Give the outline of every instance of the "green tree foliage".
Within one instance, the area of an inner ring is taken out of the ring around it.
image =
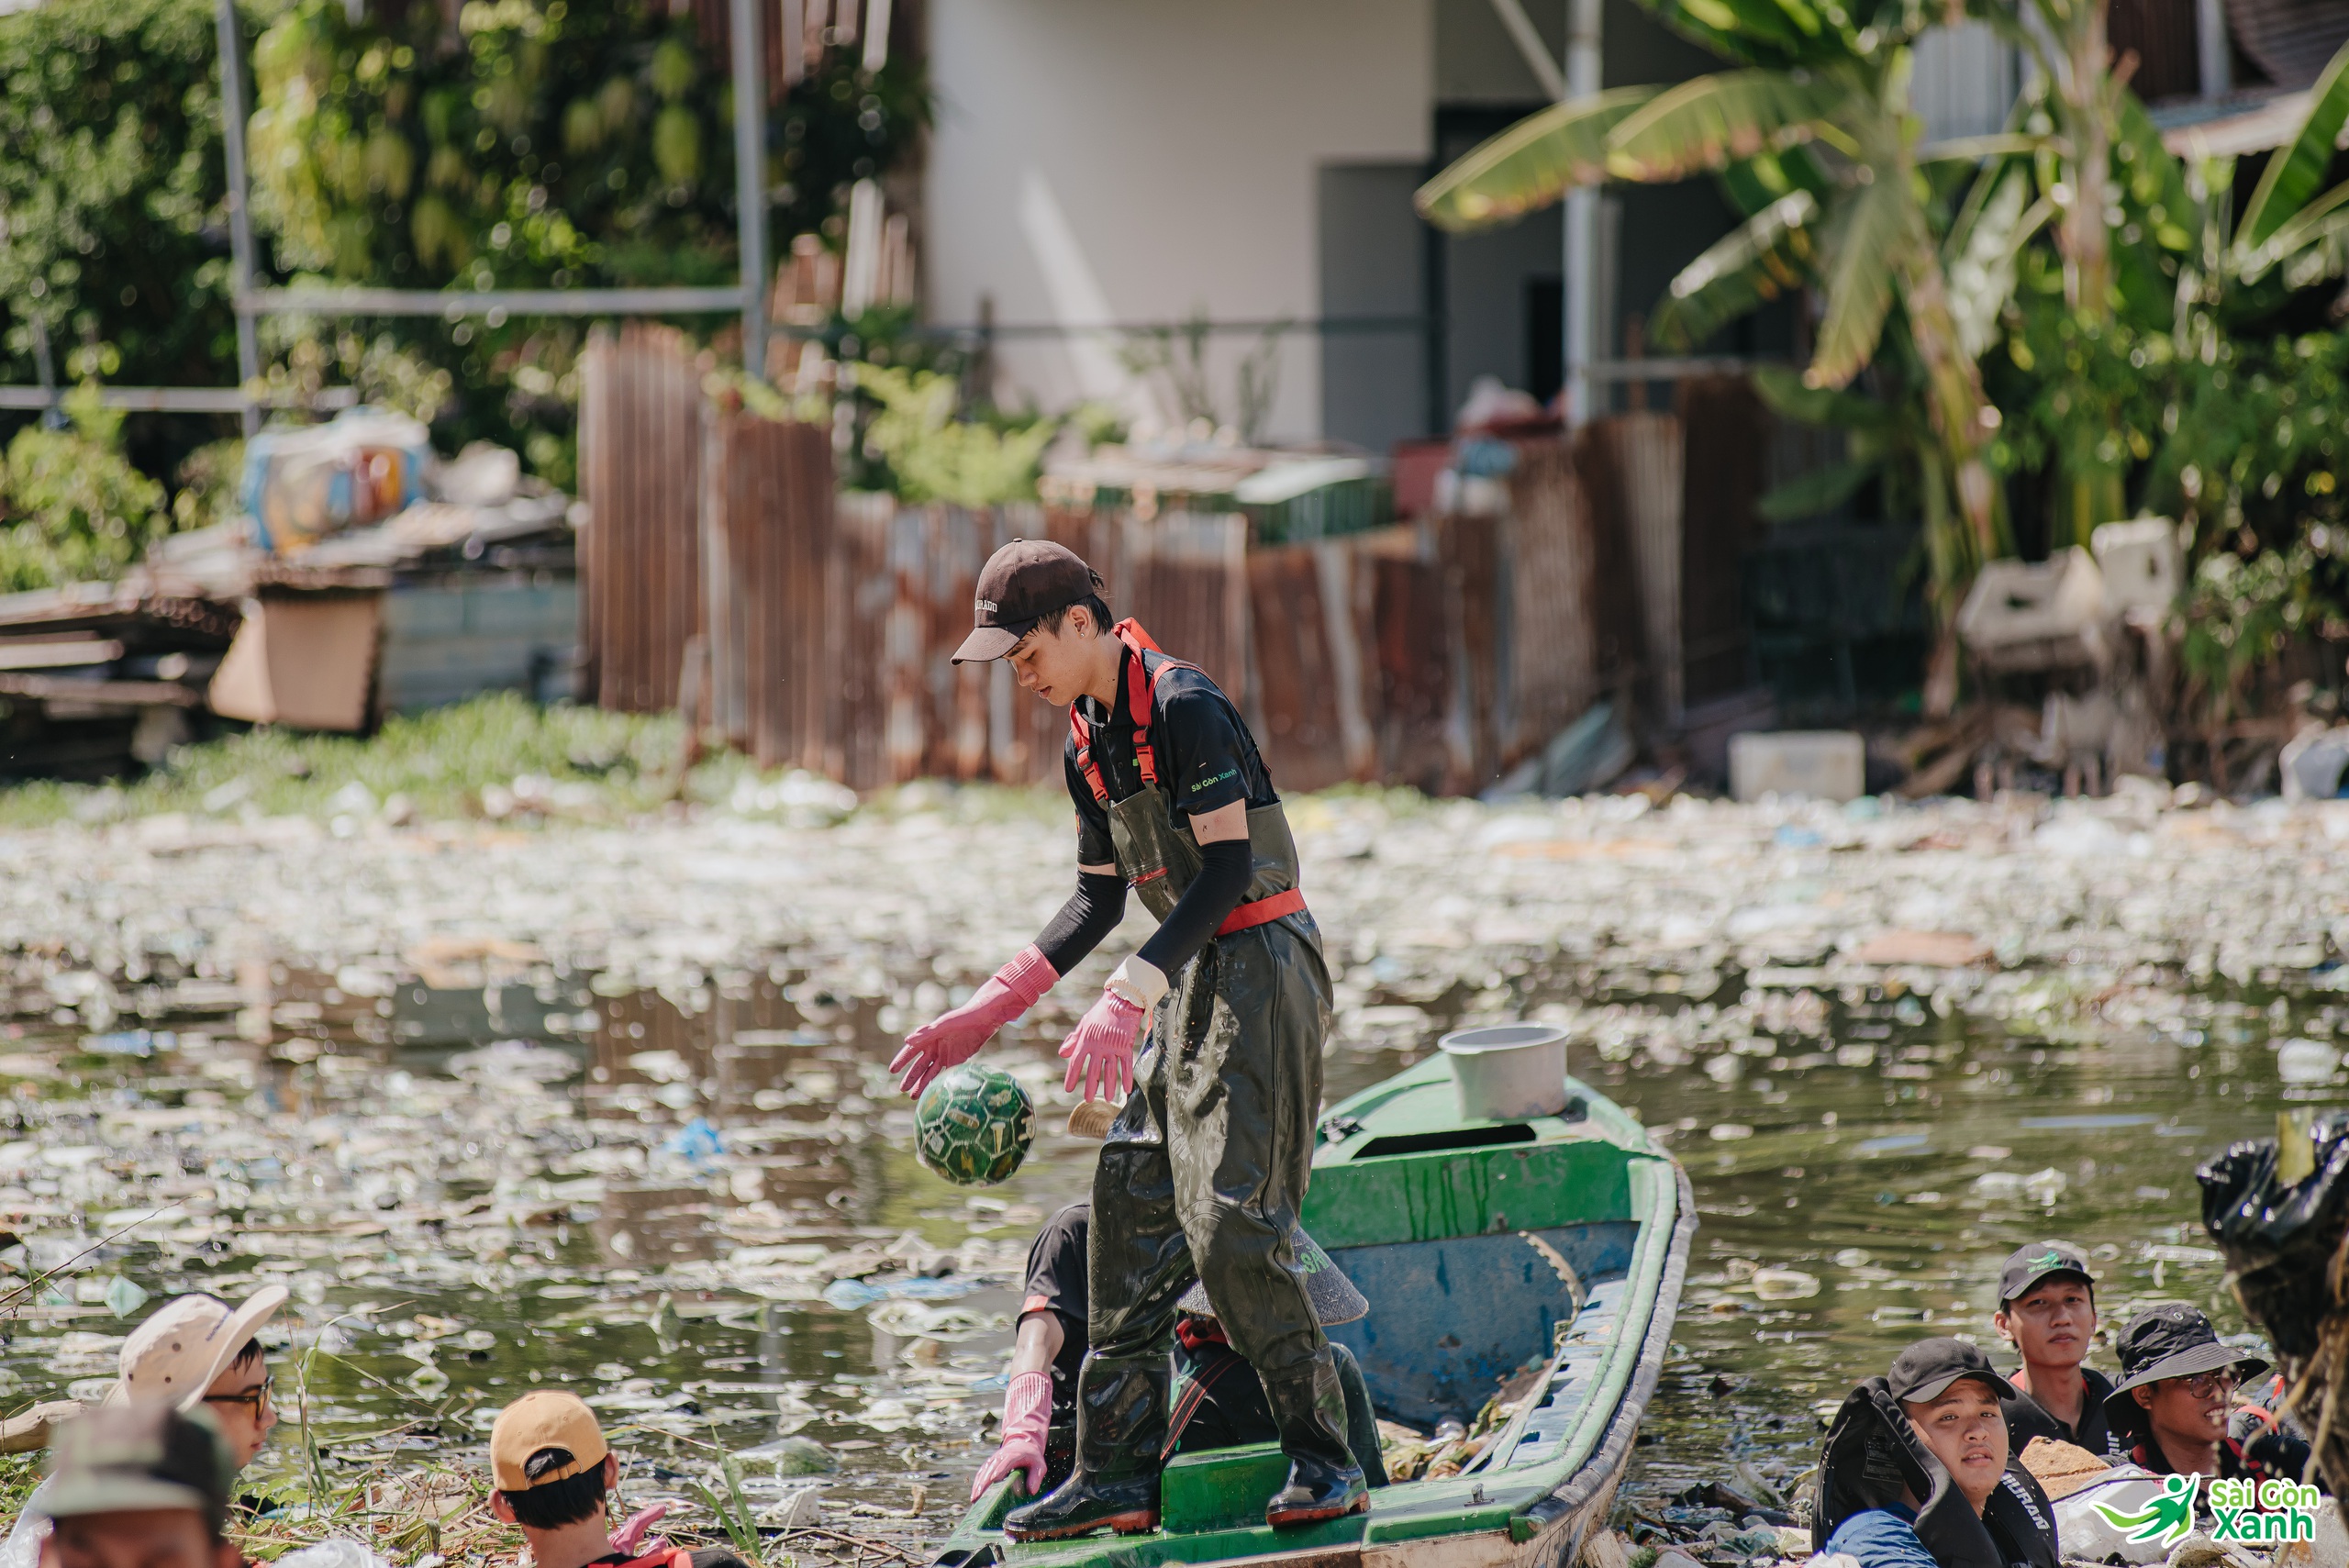
[[[117,577],[170,528],[162,487],[131,467],[120,451],[121,414],[102,407],[95,381],[85,381],[63,399],[70,423],[61,430],[28,425],[15,435],[0,465],[0,593]]]
[[[32,322],[46,324],[58,369],[76,344],[104,339],[117,349],[125,379],[159,384],[226,385],[234,376],[234,320],[229,306],[214,13],[206,0],[51,0],[0,17],[0,380],[24,384],[37,379]]]
[[[255,214],[273,238],[282,267],[329,282],[415,288],[504,288],[728,284],[737,276],[730,73],[662,0],[468,0],[451,38],[435,6],[410,6],[397,27],[350,19],[340,0],[297,0],[256,47]],[[518,446],[540,473],[568,482],[584,326],[573,321],[520,319],[387,324],[383,335],[453,375],[453,395],[440,413],[447,442],[486,437]],[[830,50],[822,68],[766,114],[774,251],[796,233],[833,227],[851,182],[886,171],[903,153],[928,114],[918,69],[898,63],[867,74],[846,50]]]
[[[974,507],[1033,497],[1042,452],[1057,430],[1056,423],[1038,418],[997,422],[954,418],[958,390],[952,378],[935,372],[865,365],[857,372],[858,384],[881,406],[867,429],[866,444],[881,454],[888,466],[896,493],[911,501],[939,500]]]

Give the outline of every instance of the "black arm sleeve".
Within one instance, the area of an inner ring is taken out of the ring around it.
[[[1245,894],[1252,873],[1252,845],[1247,839],[1217,841],[1202,846],[1203,868],[1166,916],[1156,932],[1139,948],[1139,955],[1170,979],[1211,939]]]
[[[1123,917],[1127,884],[1119,875],[1080,873],[1077,889],[1036,940],[1036,945],[1056,974],[1064,976],[1087,956],[1118,927]]]

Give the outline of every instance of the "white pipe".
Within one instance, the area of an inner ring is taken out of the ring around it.
[[[1535,78],[1544,95],[1553,102],[1565,100],[1568,85],[1556,62],[1550,58],[1546,45],[1519,0],[1490,0],[1495,10]]]
[[[2205,98],[2221,97],[2231,90],[2231,50],[2223,0],[2196,0],[2199,93]]]
[[[1598,192],[1588,186],[1571,191],[1566,198],[1564,228],[1564,361],[1566,421],[1571,426],[1586,422],[1597,413],[1590,367],[1598,353],[1602,325],[1598,320]],[[1569,0],[1566,74],[1567,96],[1577,99],[1596,95],[1602,89],[1602,0]]]

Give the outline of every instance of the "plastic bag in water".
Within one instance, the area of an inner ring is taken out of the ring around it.
[[[2277,1351],[2291,1395],[2288,1412],[2319,1438],[2314,1467],[2334,1490],[2349,1484],[2349,1434],[2327,1426],[2320,1413],[2338,1396],[2326,1369],[2339,1367],[2349,1342],[2349,1306],[2337,1290],[2336,1261],[2349,1220],[2349,1113],[2335,1111],[2320,1118],[2305,1133],[2288,1119],[2279,1120],[2277,1139],[2240,1142],[2197,1171],[2203,1188],[2203,1223],[2222,1253],[2247,1316],[2266,1330]]]
[[[2329,1266],[2349,1220],[2349,1113],[2334,1112],[2320,1118],[2305,1136],[2289,1129],[2282,1140],[2241,1141],[2199,1169],[2205,1228],[2221,1250],[2247,1311],[2286,1358],[2304,1358],[2318,1349],[2325,1319],[2343,1310],[2329,1285]]]
[[[390,1568],[389,1562],[355,1540],[339,1538],[306,1546],[275,1559],[276,1568]]]

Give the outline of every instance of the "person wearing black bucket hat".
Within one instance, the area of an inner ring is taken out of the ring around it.
[[[1820,1461],[1812,1534],[1817,1551],[1853,1556],[1869,1568],[2057,1568],[2060,1559],[2052,1505],[2035,1479],[2010,1461],[2001,1402],[2016,1392],[1974,1344],[1952,1337],[1920,1340],[1901,1352],[1884,1376],[1865,1380],[1848,1396],[1831,1426]]]
[[[1125,1098],[1096,1165],[1088,1280],[1088,1352],[1079,1370],[1074,1471],[1062,1485],[1006,1516],[1005,1533],[1019,1542],[1151,1530],[1158,1522],[1177,1300],[1196,1279],[1206,1281],[1232,1347],[1258,1373],[1290,1471],[1264,1515],[1274,1529],[1323,1522],[1367,1508],[1366,1482],[1347,1444],[1342,1388],[1290,1239],[1309,1177],[1333,988],[1301,885],[1296,843],[1257,747],[1238,708],[1204,671],[1159,649],[1135,619],[1109,622],[1104,580],[1069,549],[1047,540],[1012,539],[989,557],[975,584],[974,628],[954,662],[1005,660],[1019,687],[1071,711],[1063,772],[1077,817],[1077,891],[1038,939],[963,1004],[910,1033],[891,1066],[908,1095],[974,1054],[1119,928],[1130,889],[1159,925],[1118,967],[1063,1045],[1067,1088],[1087,1100]]]
[[[2094,1295],[2096,1281],[2084,1252],[2067,1242],[2048,1240],[2020,1247],[2001,1266],[1994,1328],[2017,1349],[2023,1363],[2013,1376],[2016,1396],[2003,1401],[2011,1451],[2019,1456],[2033,1438],[2043,1437],[2078,1447],[2110,1460],[2120,1458],[2123,1450],[2107,1422],[2103,1403],[2113,1388],[2110,1380],[2084,1362],[2099,1325]]]
[[[2206,1315],[2185,1303],[2163,1303],[2138,1313],[2123,1329],[2115,1342],[2124,1376],[2106,1401],[2108,1421],[2125,1437],[2131,1461],[2155,1473],[2186,1473],[2260,1479],[2285,1473],[2279,1462],[2289,1462],[2283,1451],[2255,1458],[2228,1432],[2234,1390],[2268,1370],[2268,1362],[2221,1341]],[[2297,1469],[2284,1478],[2300,1479]]]

